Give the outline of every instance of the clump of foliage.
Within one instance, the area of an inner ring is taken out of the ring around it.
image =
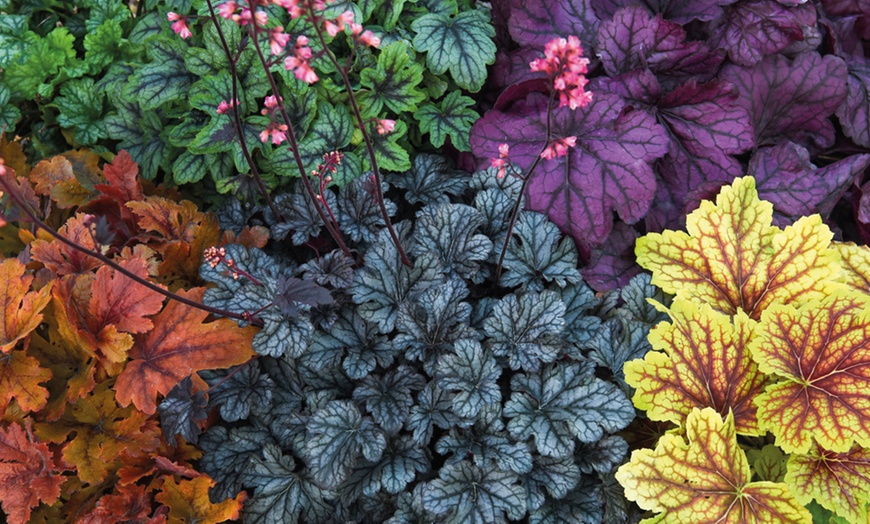
[[[662,437],[655,448],[634,451],[629,462],[615,474],[630,499],[660,515],[654,519],[759,522],[865,522],[870,501],[866,480],[870,465],[868,420],[870,351],[870,264],[870,248],[832,241],[833,234],[818,215],[805,217],[783,228],[773,225],[775,205],[759,199],[754,178],[746,177],[723,189],[714,203],[707,201],[687,217],[687,232],[670,230],[640,238],[637,248],[638,263],[653,272],[652,283],[675,295],[671,306],[656,305],[671,318],[655,327],[648,336],[654,351],[625,365],[625,381],[636,389],[633,401],[650,419],[675,423],[680,429]]]
[[[506,214],[518,196],[520,179],[498,177],[496,168],[463,177],[437,156],[419,155],[411,173],[390,180],[391,209],[417,209],[395,224],[411,265],[405,265],[372,200],[371,178],[358,179],[325,199],[345,232],[357,231],[352,247],[366,263],[358,267],[339,250],[299,259],[301,251],[272,243],[264,250],[231,244],[202,267],[201,276],[214,284],[203,297],[206,304],[243,314],[253,312],[265,322],[252,344],[259,357],[229,371],[203,374],[210,386],[207,409],[216,409],[223,421],[209,428],[197,442],[204,452],[200,465],[217,483],[211,493],[215,502],[245,489],[251,494],[243,510],[247,519],[268,522],[480,522],[579,522],[620,521],[630,507],[613,487],[612,469],[622,461],[629,446],[617,433],[635,418],[620,371],[624,362],[647,352],[646,332],[661,316],[644,299],[666,299],[641,275],[619,293],[597,296],[579,278],[576,248],[540,213],[521,211],[499,278],[494,271],[508,223]],[[275,202],[297,228],[289,232],[281,221],[271,223],[273,236],[301,246],[322,230],[302,191],[277,196]],[[164,426],[173,426],[187,440],[196,441],[199,428],[172,422],[192,419],[189,384],[180,384],[160,405]],[[237,205],[220,214],[226,228],[242,228],[250,222]],[[317,285],[329,290],[331,300],[312,301],[310,290]]]
[[[472,127],[471,147],[481,164],[498,156],[500,144],[509,144],[511,160],[524,171],[535,165],[527,191],[529,208],[545,214],[580,245],[587,281],[598,290],[617,288],[640,270],[634,261],[633,244],[642,233],[684,226],[686,213],[740,175],[755,176],[759,193],[774,205],[774,222],[781,226],[815,212],[827,219],[840,203],[836,218],[850,239],[868,241],[868,190],[864,173],[870,162],[870,87],[867,10],[860,2],[763,0],[744,1],[718,0],[653,1],[643,0],[495,0],[493,8],[499,51],[489,80],[495,105]],[[543,73],[528,69],[553,38],[569,34],[578,35],[587,56],[599,58],[589,66],[591,102],[581,109],[557,108],[551,111],[546,101],[552,90]],[[565,155],[539,161],[540,144],[547,139],[575,138]]]
[[[87,150],[72,151],[29,166],[19,144],[0,138],[0,176],[4,221],[0,222],[0,318],[4,318],[0,332],[0,503],[9,523],[74,521],[79,522],[217,522],[237,518],[246,494],[237,494],[218,504],[209,503],[208,492],[214,481],[194,468],[202,453],[159,425],[156,401],[180,382],[195,383],[199,397],[207,387],[196,372],[241,364],[253,356],[254,327],[241,329],[230,319],[208,320],[201,301],[205,290],[198,276],[203,246],[236,240],[253,247],[264,245],[269,233],[263,228],[247,228],[236,233],[222,232],[214,215],[200,212],[195,205],[160,187],[140,184],[137,166],[125,151],[101,167],[98,156]],[[166,294],[177,299],[165,302]]]

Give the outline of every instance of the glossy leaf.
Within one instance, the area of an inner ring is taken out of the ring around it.
[[[643,360],[635,360],[627,363],[625,369],[626,382],[636,389],[633,399],[635,406],[646,411],[651,420],[668,421],[681,426],[692,410],[711,407],[724,416],[732,413],[738,434],[761,435],[766,432],[759,427],[754,400],[762,391],[768,380],[760,371],[747,350],[756,325],[741,312],[733,320],[705,305],[699,306],[688,301],[676,300],[668,311],[672,321],[659,323],[650,333],[649,338],[654,350],[646,354]]]
[[[848,452],[855,441],[864,446],[870,446],[870,415],[865,393],[870,385],[870,309],[870,297],[852,292],[837,292],[819,301],[813,301],[801,306],[775,305],[763,314],[758,337],[751,344],[750,351],[762,372],[776,375],[778,381],[768,387],[756,400],[759,422],[776,436],[776,443],[786,452],[807,453],[814,439],[825,449],[843,453]]]
[[[619,468],[615,477],[625,489],[627,499],[636,501],[641,508],[660,514],[642,522],[728,522],[754,524],[769,522],[783,522],[811,524],[812,520],[808,511],[799,504],[785,484],[769,482],[750,482],[750,469],[745,455],[738,445],[733,418],[729,416],[724,419],[710,407],[690,413],[686,425],[686,436],[667,434],[661,437],[655,450],[644,449],[633,451],[629,462]]]
[[[126,407],[132,402],[143,412],[153,414],[156,410],[156,399],[158,394],[166,394],[184,378],[199,370],[229,367],[243,363],[253,355],[251,344],[255,328],[240,328],[230,319],[221,319],[208,323],[203,323],[207,316],[207,312],[171,301],[154,320],[155,327],[146,334],[138,336],[129,355],[131,360],[118,378],[114,387],[119,402]],[[204,288],[178,293],[192,300],[201,301]]]
[[[653,272],[652,283],[664,290],[686,300],[710,304],[715,309],[731,316],[742,310],[755,320],[771,304],[801,302],[825,296],[832,285],[830,281],[839,270],[835,253],[828,249],[832,234],[818,216],[804,218],[783,230],[772,226],[773,205],[758,199],[754,180],[748,176],[736,180],[733,185],[723,188],[714,203],[707,200],[686,218],[688,232],[676,231],[648,234],[638,240],[636,250],[638,263]]]

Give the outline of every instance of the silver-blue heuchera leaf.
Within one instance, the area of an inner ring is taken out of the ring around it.
[[[473,462],[480,467],[487,467],[494,464],[499,470],[510,471],[520,474],[527,473],[531,470],[533,458],[529,445],[525,442],[517,442],[510,438],[501,419],[501,404],[494,404],[484,409],[473,425],[467,428],[454,427],[436,443],[435,450],[442,455],[448,455],[446,463],[454,463],[471,456]]]
[[[192,381],[190,377],[186,377],[170,391],[168,395],[161,401],[157,408],[160,419],[160,425],[166,440],[170,443],[175,443],[178,434],[187,442],[196,443],[202,431],[199,425],[205,422],[208,417],[208,413],[206,409],[208,402],[203,391],[192,393]]]
[[[266,429],[252,426],[244,426],[228,429],[224,426],[214,425],[199,439],[198,446],[204,452],[200,462],[200,469],[217,482],[209,491],[210,500],[217,502],[236,496],[243,487],[243,478],[251,464],[251,458],[255,455],[260,453],[263,447],[273,442],[273,438]]]
[[[402,262],[387,230],[382,230],[373,244],[366,252],[365,265],[357,271],[353,284],[350,289],[355,303],[360,306],[356,309],[364,319],[377,325],[381,333],[388,333],[393,330],[400,305],[432,285],[440,284],[445,280],[439,269],[437,259],[430,254],[417,257],[410,268]],[[394,225],[400,239],[407,237],[410,224],[404,222]],[[407,251],[407,242],[403,243]]]
[[[471,188],[476,192],[473,206],[482,214],[484,221],[480,228],[480,232],[484,233],[495,242],[496,246],[502,246],[510,219],[510,216],[520,194],[522,182],[519,178],[512,176],[498,177],[497,170],[489,167],[487,170],[479,171],[474,174],[470,183]],[[525,200],[523,196],[519,205],[523,208]],[[493,257],[498,256],[494,252]]]
[[[246,502],[243,512],[245,523],[272,524],[321,523],[329,522],[334,510],[328,500],[334,497],[332,493],[321,489],[313,482],[307,470],[299,471],[292,457],[283,454],[278,446],[268,444],[262,447],[262,452],[254,455],[243,479],[245,486],[254,490],[253,496]]]
[[[211,378],[207,379],[207,383],[211,386],[208,391],[210,409],[218,407],[221,418],[229,423],[249,418],[252,406],[265,407],[271,407],[273,389],[275,384],[269,375],[261,372],[257,361],[252,361],[232,369],[227,373],[217,373]]]
[[[561,499],[548,498],[540,508],[529,514],[529,524],[563,524],[567,522],[574,522],[586,524],[602,524],[603,512],[603,507],[600,489],[600,483],[596,478],[584,475],[578,485]]]
[[[420,391],[425,385],[425,380],[423,376],[415,372],[409,367],[403,365],[392,371],[386,373],[382,376],[372,375],[365,377],[353,393],[353,399],[359,402],[364,402],[367,410],[378,424],[389,434],[397,433],[410,413],[410,408],[413,404],[412,391]]]
[[[454,392],[453,403],[454,409],[459,416],[465,418],[475,418],[485,404],[501,403],[501,393],[497,381],[503,371],[490,353],[484,350],[478,340],[460,339],[453,344],[453,352],[439,357],[435,375],[438,386],[444,390]]]
[[[329,401],[323,408],[313,413],[308,423],[308,441],[306,447],[306,462],[312,472],[316,483],[324,489],[333,489],[341,485],[349,476],[359,457],[362,456],[371,461],[378,461],[386,445],[386,439],[382,431],[378,429],[371,419],[363,417],[353,402],[344,400]]]
[[[381,210],[376,197],[375,188],[371,175],[366,174],[353,180],[340,191],[338,199],[338,211],[337,215],[340,231],[355,242],[372,243],[375,239],[378,232],[385,227]],[[394,215],[397,209],[396,205],[388,199],[384,198],[384,202],[388,215]],[[386,183],[381,183],[385,192],[388,188]]]
[[[455,341],[464,338],[476,338],[480,336],[468,325],[472,306],[462,301],[468,294],[468,290],[462,280],[452,279],[443,284],[427,289],[401,305],[396,322],[396,328],[398,332],[393,341],[395,347],[405,352],[405,357],[410,360],[423,362],[425,371],[431,375],[434,370],[437,356],[451,349]]]
[[[623,318],[617,317],[608,320],[602,325],[594,337],[587,342],[585,346],[592,350],[587,356],[599,365],[610,370],[614,378],[626,391],[630,390],[625,383],[624,364],[631,360],[642,357],[651,350],[651,346],[647,339],[651,325]]]
[[[235,267],[252,275],[258,279],[265,278],[276,278],[283,273],[290,273],[291,268],[285,268],[259,248],[247,248],[238,244],[228,244],[222,247],[226,250],[225,259],[233,261]],[[219,264],[213,268],[206,261],[200,268],[200,275],[203,280],[217,284],[221,289],[235,290],[248,285],[255,285],[244,277],[234,278],[224,263]]]
[[[429,253],[434,254],[444,272],[451,277],[458,277],[478,283],[482,282],[487,276],[480,266],[489,256],[493,248],[493,242],[485,235],[476,232],[483,223],[483,217],[475,208],[462,204],[440,204],[427,206],[417,213],[416,227],[414,236],[415,242],[411,249],[412,253],[419,256]]]
[[[496,356],[507,357],[510,368],[516,370],[537,371],[543,363],[553,362],[559,355],[564,343],[561,336],[564,328],[565,306],[556,292],[547,290],[541,293],[510,294],[494,306],[490,316],[484,321],[484,331],[489,338],[488,342]]]
[[[447,464],[440,469],[438,478],[427,483],[423,490],[423,505],[425,509],[442,516],[444,524],[500,524],[523,517],[526,512],[524,492],[515,473],[498,470],[493,466],[482,468],[465,460],[452,464]]]
[[[264,323],[263,327],[253,336],[252,347],[258,354],[266,356],[279,357],[285,354],[295,358],[301,356],[309,345],[314,329],[307,315],[289,318],[281,314],[274,306],[257,315]]]
[[[422,500],[423,484],[418,484],[412,492],[404,491],[396,498],[396,511],[392,517],[384,522],[386,524],[420,524],[426,522],[435,522],[434,515],[424,509]]]
[[[323,227],[323,222],[315,206],[322,205],[311,200],[302,183],[297,183],[295,193],[283,193],[274,198],[273,203],[283,218],[276,219],[267,205],[265,209],[265,219],[270,228],[271,237],[278,240],[282,240],[292,233],[291,238],[292,245],[301,245],[305,243],[311,238],[319,235]],[[331,209],[337,209],[337,199],[333,191],[324,191],[323,197]]]
[[[221,230],[231,230],[237,233],[242,231],[242,229],[248,225],[248,221],[253,215],[259,211],[258,207],[242,201],[236,198],[227,198],[215,212],[217,216]]]
[[[413,439],[419,445],[428,445],[433,435],[434,428],[447,429],[457,426],[470,426],[474,420],[463,420],[453,411],[451,395],[438,388],[432,380],[418,395],[417,402],[412,408],[405,425],[406,430],[413,432]]]
[[[624,303],[614,312],[617,316],[631,320],[644,323],[651,327],[663,320],[667,320],[668,316],[647,300],[651,299],[669,308],[673,298],[651,283],[651,274],[641,273],[632,278],[619,292],[620,297]]]
[[[404,191],[405,200],[411,204],[421,203],[425,205],[449,203],[451,195],[456,196],[461,195],[468,186],[468,175],[454,168],[451,161],[443,156],[425,153],[416,156],[411,170],[406,173],[387,175],[387,179],[390,184]]]
[[[527,211],[519,215],[504,261],[504,268],[506,272],[501,275],[500,285],[507,287],[522,286],[522,289],[539,292],[552,283],[561,288],[582,281],[578,268],[578,253],[572,239],[562,235],[558,228],[543,214]]]
[[[300,267],[300,270],[307,279],[311,279],[321,286],[330,286],[336,289],[344,289],[349,287],[353,281],[353,269],[354,261],[338,249],[317,258],[311,260]]]
[[[599,379],[591,374],[592,366],[578,363],[562,362],[544,367],[539,373],[519,374],[512,376],[511,387],[513,392],[504,409],[504,416],[509,419],[508,430],[514,438],[525,440],[534,437],[535,448],[543,455],[554,457],[564,457],[574,453],[575,440],[586,443],[595,442],[606,434],[621,430],[635,417],[634,408],[624,392],[615,385]]]
[[[588,474],[595,473],[601,474],[610,472],[616,466],[623,462],[628,452],[628,443],[621,437],[617,435],[609,435],[597,441],[579,445],[575,451],[574,456],[582,473]]]
[[[341,488],[340,495],[344,503],[348,505],[362,496],[369,497],[374,497],[382,490],[391,494],[397,494],[405,490],[408,485],[415,479],[417,473],[424,473],[430,470],[430,462],[426,448],[418,446],[409,436],[399,436],[390,440],[379,461],[372,462],[365,460],[359,461],[350,478]]]
[[[636,522],[640,520],[639,514],[641,511],[638,507],[627,500],[624,494],[624,489],[620,483],[616,480],[614,473],[600,474],[601,482],[601,491],[600,491],[604,506],[604,513],[602,521],[605,524],[623,524],[627,522]]]
[[[601,319],[594,314],[603,301],[582,281],[576,284],[568,286],[558,291],[566,308],[564,337],[569,342],[584,347],[589,340],[596,335],[601,325]]]
[[[581,478],[581,471],[571,456],[559,458],[542,456],[535,454],[532,469],[521,477],[526,494],[527,507],[530,512],[538,510],[548,498],[559,499],[565,497],[569,491],[577,485]]]
[[[394,346],[388,338],[380,335],[376,325],[365,321],[353,308],[347,307],[340,311],[334,325],[329,331],[317,330],[309,347],[301,361],[316,369],[323,369],[329,366],[336,366],[340,362],[348,377],[355,380],[363,379],[378,365],[385,368],[391,364],[397,352]]]

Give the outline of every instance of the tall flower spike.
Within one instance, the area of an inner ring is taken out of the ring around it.
[[[589,80],[584,76],[588,71],[589,59],[582,56],[583,51],[579,39],[574,35],[567,38],[557,38],[547,43],[544,49],[544,58],[537,59],[530,62],[531,71],[545,73],[553,82],[553,88],[559,95],[559,107],[568,106],[573,110],[586,105],[592,100],[592,94],[583,90]]]

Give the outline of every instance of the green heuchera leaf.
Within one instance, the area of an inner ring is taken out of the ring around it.
[[[0,14],[0,68],[7,68],[11,65],[15,58],[21,54],[28,45],[28,40],[32,43],[33,33],[28,30],[28,17],[21,15]]]
[[[445,524],[496,524],[507,523],[509,519],[520,519],[526,512],[523,487],[519,485],[517,474],[499,470],[492,466],[483,468],[466,461],[456,463],[445,465],[439,472],[439,478],[428,483],[423,489],[423,505],[426,510],[443,516]]]
[[[386,439],[382,431],[377,428],[371,419],[362,417],[356,405],[350,401],[330,401],[323,408],[316,411],[311,417],[307,425],[308,434],[306,448],[307,462],[313,473],[315,482],[320,486],[327,489],[335,488],[347,480],[359,457],[363,456],[370,461],[378,461],[386,445]]]
[[[246,521],[267,524],[278,524],[304,522],[325,522],[333,515],[334,509],[325,499],[331,498],[331,493],[320,488],[313,482],[307,469],[299,472],[292,457],[282,453],[280,448],[273,444],[267,444],[258,455],[253,455],[243,479],[246,486],[254,489],[254,495],[245,505],[244,512]]]
[[[417,110],[417,105],[424,100],[427,96],[416,88],[422,80],[423,67],[415,62],[409,54],[408,44],[401,42],[396,42],[382,49],[378,59],[377,67],[362,70],[360,74],[360,84],[370,90],[359,93],[359,100],[367,115],[374,116],[380,113],[384,105],[396,113],[408,112]]]
[[[78,145],[90,145],[108,137],[105,125],[102,120],[103,102],[103,93],[94,87],[94,81],[90,78],[66,81],[61,87],[60,94],[54,101],[54,105],[59,109],[58,122],[63,128],[72,129],[75,138],[74,142]]]
[[[75,59],[76,54],[73,46],[75,38],[66,28],[61,27],[53,30],[44,38],[29,32],[24,36],[26,44],[21,53],[6,69],[4,75],[4,82],[9,86],[14,98],[25,99],[30,99],[34,98],[42,84],[58,73],[61,67]],[[43,93],[46,97],[49,93]]]
[[[614,432],[623,429],[634,417],[634,408],[624,393],[615,385],[601,380],[592,375],[593,366],[568,363],[558,363],[544,367],[539,373],[514,375],[511,381],[512,397],[505,405],[504,416],[509,419],[508,429],[514,438],[525,440],[534,436],[535,447],[543,456],[564,457],[574,452],[575,439],[587,443],[594,442],[602,438],[605,432]]]
[[[375,158],[381,170],[394,171],[405,171],[411,168],[409,153],[399,142],[401,138],[405,136],[408,131],[407,124],[401,120],[397,120],[394,130],[382,136],[372,130],[368,131],[375,151]],[[354,152],[363,160],[364,169],[371,170],[370,159],[364,145],[359,145]]]
[[[14,127],[21,115],[19,109],[10,103],[11,94],[8,88],[4,85],[0,84],[0,128],[5,128],[8,132],[14,129]]]
[[[474,100],[462,95],[458,90],[450,93],[436,105],[435,103],[427,103],[421,106],[414,114],[420,125],[420,132],[430,134],[430,142],[437,147],[442,147],[449,134],[453,146],[460,151],[470,151],[469,135],[472,124],[481,116],[471,108],[475,104]]]
[[[491,354],[485,351],[477,340],[463,339],[456,341],[453,347],[453,353],[444,355],[439,358],[436,370],[439,388],[455,392],[452,405],[459,416],[467,418],[474,418],[486,404],[501,403],[501,393],[497,381],[503,371]]]
[[[452,77],[458,86],[473,92],[479,91],[486,79],[486,66],[495,62],[496,47],[492,39],[496,34],[485,12],[474,10],[464,12],[454,17],[436,14],[425,15],[414,21],[411,27],[417,34],[412,41],[417,51],[427,51],[427,65],[434,74],[441,74],[449,70]]]
[[[84,36],[85,59],[89,74],[97,74],[109,65],[132,46],[122,38],[123,32],[121,25],[117,20],[109,19]]]
[[[103,121],[104,125],[109,136],[120,141],[118,148],[127,150],[139,166],[141,176],[149,180],[154,178],[158,169],[166,163],[169,158],[171,147],[163,138],[163,122],[157,112],[152,110],[143,111],[138,103],[119,100],[115,102],[115,111],[107,115]]]
[[[173,35],[157,37],[150,41],[147,47],[148,54],[152,61],[138,68],[130,79],[122,95],[129,100],[139,102],[143,109],[155,109],[166,103],[182,100],[186,98],[193,79],[184,67],[184,53],[187,46],[182,40]]]

